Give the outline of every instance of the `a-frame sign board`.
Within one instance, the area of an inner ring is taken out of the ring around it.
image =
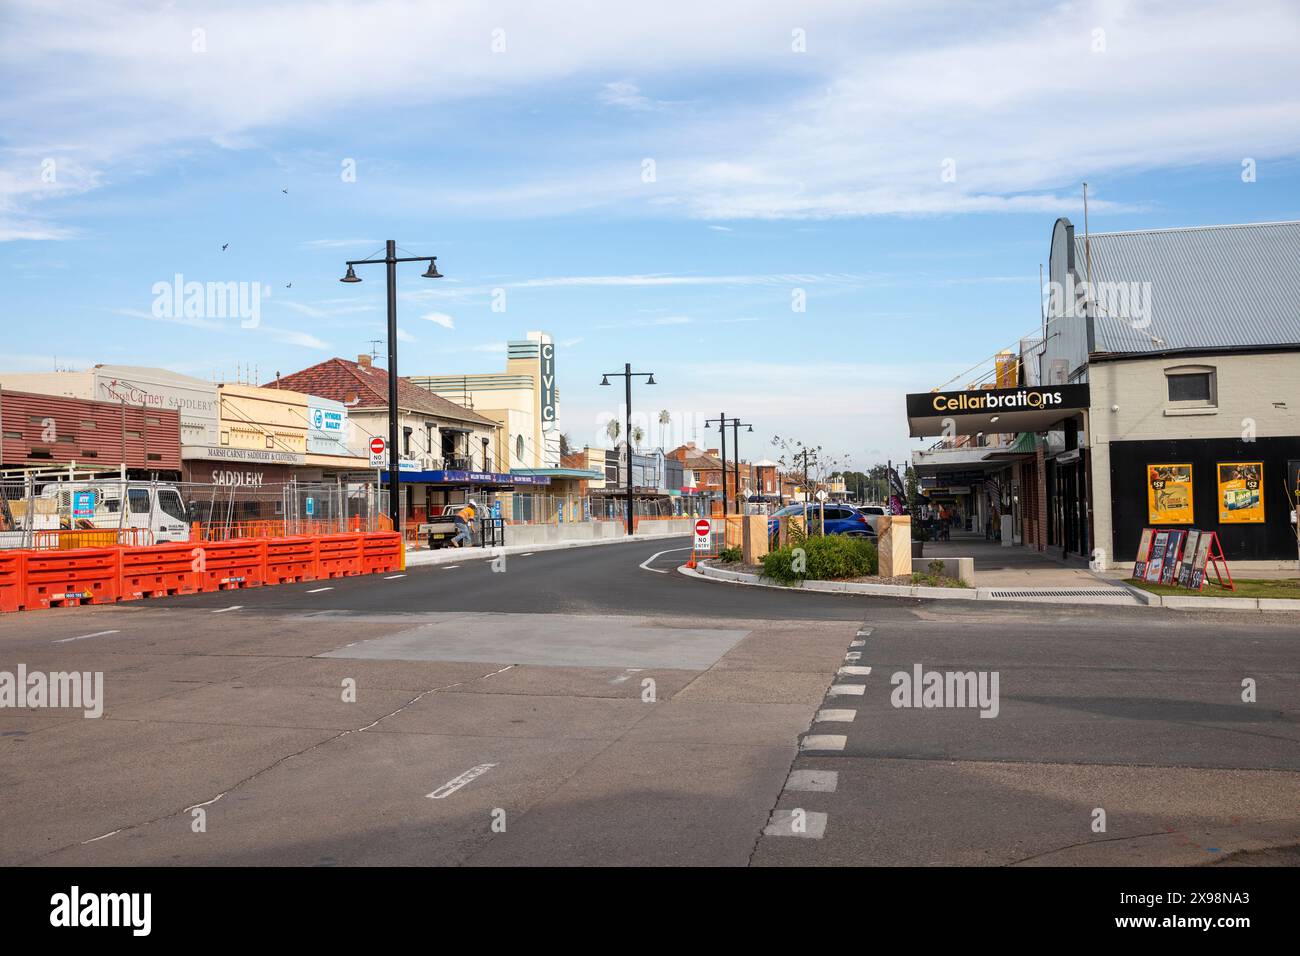
[[[1202,532],[1197,543],[1197,549],[1193,559],[1188,587],[1202,593],[1205,584],[1207,568],[1213,567],[1218,586],[1230,590],[1236,590],[1216,532]]]

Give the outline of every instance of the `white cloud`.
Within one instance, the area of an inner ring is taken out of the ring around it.
[[[455,328],[454,320],[451,316],[441,312],[429,312],[420,317],[425,320],[441,326],[449,330]]]
[[[659,106],[649,98],[642,94],[638,86],[630,81],[623,80],[604,84],[597,97],[603,104],[621,107],[637,111],[646,111],[655,109]]]

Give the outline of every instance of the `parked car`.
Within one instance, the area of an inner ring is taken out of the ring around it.
[[[880,505],[863,505],[855,507],[857,511],[865,516],[873,532],[878,532],[877,521],[880,516],[889,514],[888,509]]]
[[[779,525],[778,518],[803,514],[806,507],[810,526],[819,527],[824,516],[826,534],[841,534],[857,537],[875,537],[876,533],[867,516],[860,509],[841,503],[827,503],[823,505],[814,502],[809,504],[799,503],[787,506],[774,513],[769,520],[769,536],[775,536]]]

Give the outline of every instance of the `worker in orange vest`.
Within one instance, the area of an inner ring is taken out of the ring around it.
[[[477,512],[477,503],[470,499],[464,506],[455,513],[453,519],[457,527],[457,533],[452,540],[452,546],[471,546],[473,542],[473,522]]]

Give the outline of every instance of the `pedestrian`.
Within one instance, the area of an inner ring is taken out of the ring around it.
[[[452,546],[464,547],[473,545],[473,521],[477,512],[477,504],[471,499],[459,510],[454,515],[453,520],[457,527],[457,532],[451,542]]]

